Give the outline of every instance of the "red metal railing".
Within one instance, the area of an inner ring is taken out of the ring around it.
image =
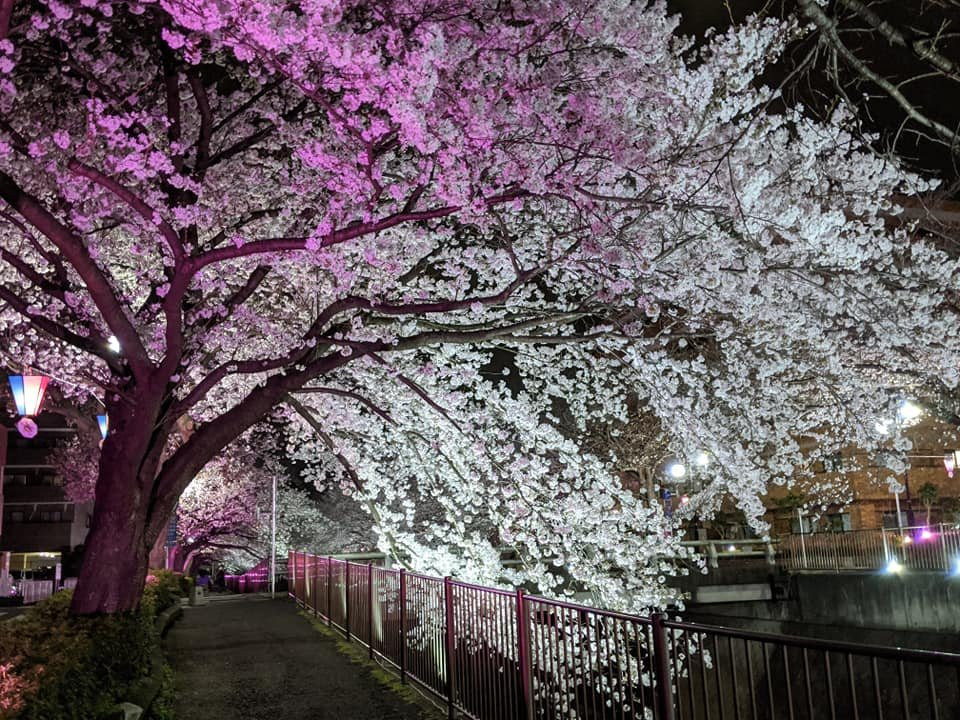
[[[264,592],[269,590],[269,577],[270,569],[268,560],[265,560],[254,567],[239,575],[224,575],[224,581],[226,588],[234,592],[241,593]]]
[[[449,718],[459,715],[480,720],[609,720],[745,720],[867,718],[951,718],[959,704],[960,655],[823,641],[668,620],[661,615],[640,617],[489,587],[301,553],[290,553],[288,568],[290,594],[302,607],[368,648],[368,652],[395,666],[402,680],[416,682],[447,704]]]

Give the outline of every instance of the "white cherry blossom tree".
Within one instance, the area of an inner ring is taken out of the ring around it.
[[[874,424],[896,401],[894,389],[929,376],[957,384],[955,319],[942,299],[957,288],[956,262],[911,237],[892,198],[924,191],[929,185],[869,150],[848,131],[841,111],[828,123],[812,120],[800,107],[778,114],[758,76],[800,26],[754,18],[698,47],[674,33],[677,23],[660,2],[310,1],[0,1],[0,329],[6,363],[48,370],[105,399],[112,429],[99,458],[95,513],[73,606],[75,613],[118,612],[137,604],[151,548],[191,479],[258,420],[287,414],[336,476],[371,507],[385,547],[399,547],[420,566],[483,580],[595,591],[598,601],[632,609],[666,602],[662,579],[679,550],[662,511],[622,489],[612,461],[587,451],[574,437],[600,424],[627,420],[627,396],[638,398],[657,419],[677,457],[709,452],[717,470],[696,504],[705,508],[727,492],[753,517],[767,483],[790,476],[800,459],[799,438],[816,432],[824,445],[878,446]],[[498,563],[501,544],[512,548],[523,562],[506,573]],[[510,357],[498,379],[485,372],[495,352]]]

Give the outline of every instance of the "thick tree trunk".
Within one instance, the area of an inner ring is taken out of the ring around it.
[[[151,543],[145,540],[143,533],[145,525],[144,518],[137,516],[129,516],[124,520],[118,512],[107,513],[95,511],[94,522],[87,540],[83,562],[70,610],[75,614],[95,614],[120,612],[135,609],[139,602],[144,586]]]
[[[109,456],[102,457],[96,491],[93,517],[90,531],[85,542],[85,553],[71,607],[73,614],[96,614],[122,612],[136,608],[142,595],[150,552],[155,538],[147,536],[148,506],[143,479],[137,475],[138,459],[136,453],[125,451],[126,447],[115,441],[109,451]]]

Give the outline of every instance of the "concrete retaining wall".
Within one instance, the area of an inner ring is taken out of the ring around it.
[[[948,577],[942,573],[909,572],[901,575],[885,575],[876,573],[798,574],[790,577],[789,599],[715,604],[690,604],[684,616],[694,619],[770,632],[807,635],[859,642],[960,651],[960,578]]]

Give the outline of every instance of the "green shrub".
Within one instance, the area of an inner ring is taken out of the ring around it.
[[[158,613],[178,602],[180,598],[188,596],[193,583],[192,579],[181,574],[162,569],[152,569],[148,573],[143,602],[152,602]]]
[[[15,632],[0,632],[0,720],[90,720],[108,712],[125,694],[135,681],[151,672],[150,655],[161,640],[154,624],[157,613],[176,602],[183,593],[182,576],[166,571],[154,571],[147,585],[139,608],[133,612],[97,617],[75,617],[68,615],[72,592],[60,592],[38,604],[24,615],[23,619],[4,628]]]

